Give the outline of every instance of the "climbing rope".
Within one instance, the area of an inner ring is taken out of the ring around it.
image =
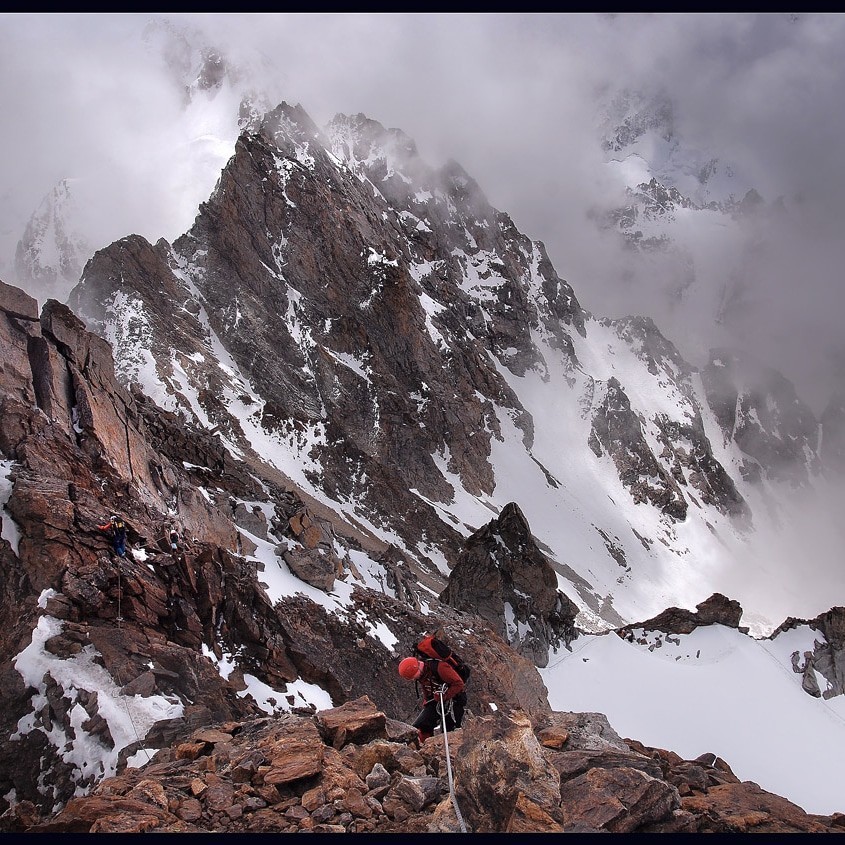
[[[116,697],[122,700],[123,706],[136,738],[140,745],[142,738],[139,734],[138,729],[125,697],[122,694]],[[116,618],[118,628],[121,629],[123,618],[121,614],[122,578],[122,574],[119,560],[117,564],[118,582],[118,614]],[[126,685],[121,667],[117,662],[114,667],[116,678],[122,689]],[[149,763],[152,759],[146,748],[141,748]]]
[[[125,712],[139,745],[140,745],[143,739],[139,734],[138,729],[125,697],[122,693],[116,697],[122,701]],[[115,673],[117,680],[121,687],[126,686],[121,669],[120,664],[115,664]],[[147,762],[151,762],[152,758],[147,749],[143,747],[138,750],[143,752],[147,759]]]
[[[454,786],[448,741],[448,733],[446,723],[446,707],[444,706],[443,695],[446,689],[445,684],[439,693],[440,699],[439,711],[441,715],[444,740],[445,754],[446,759],[449,788],[451,798],[461,830],[465,834],[467,830],[457,802]]]
[[[121,613],[122,584],[120,565],[118,561],[117,567],[118,581],[118,610],[116,619],[119,630],[121,628],[123,619]]]

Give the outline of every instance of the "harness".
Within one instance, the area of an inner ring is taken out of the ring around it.
[[[438,715],[446,715],[454,719],[454,698],[444,702],[443,698],[450,686],[439,677],[438,666],[442,660],[431,658],[424,661],[425,668],[422,676],[415,681],[416,695],[420,698],[420,686],[422,690],[422,696],[424,703],[437,700],[439,694],[440,698],[436,708]]]
[[[426,699],[426,692],[430,692],[430,698],[434,698],[434,693],[435,679],[440,680],[437,668],[439,660],[432,658],[422,660],[425,667],[421,676],[415,682],[415,691],[418,698],[423,696],[424,702]]]

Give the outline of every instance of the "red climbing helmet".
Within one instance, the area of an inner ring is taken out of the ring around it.
[[[422,673],[424,663],[413,657],[407,657],[400,662],[398,669],[400,676],[409,680],[415,680],[419,678]]]

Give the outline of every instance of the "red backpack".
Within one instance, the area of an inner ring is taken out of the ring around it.
[[[447,662],[465,682],[471,674],[471,668],[447,645],[439,639],[428,634],[420,640],[414,647],[414,652],[416,656],[441,660]]]

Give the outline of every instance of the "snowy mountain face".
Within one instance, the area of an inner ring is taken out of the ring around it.
[[[17,245],[15,257],[15,276],[24,287],[38,292],[45,298],[53,298],[64,301],[72,288],[78,283],[82,268],[93,250],[83,233],[79,232],[80,212],[72,192],[72,186],[70,180],[62,180],[43,200],[30,219]]]
[[[419,631],[437,630],[472,667],[467,720],[450,738],[461,809],[472,830],[655,832],[824,831],[842,828],[836,768],[845,747],[839,711],[843,688],[843,608],[810,620],[789,619],[766,641],[748,637],[740,603],[716,594],[690,611],[680,607],[598,636],[574,627],[575,606],[561,595],[555,570],[513,502],[464,541],[444,593],[412,574],[395,546],[382,555],[366,547],[312,498],[304,500],[265,463],[238,460],[217,433],[161,408],[135,387],[127,391],[115,377],[111,347],[59,302],[38,303],[21,290],[0,283],[0,340],[7,355],[0,373],[0,655],[0,828],[5,832],[396,832],[398,826],[431,832],[459,829],[443,772],[443,738],[409,749],[419,700],[395,670]],[[117,508],[128,525],[126,556],[116,556],[100,522]],[[528,792],[510,809],[517,783]]]
[[[609,99],[604,107],[598,130],[609,172],[626,201],[621,205],[595,212],[594,218],[601,229],[616,233],[629,250],[628,279],[634,292],[660,310],[662,330],[683,337],[687,353],[705,357],[708,346],[739,345],[744,330],[759,312],[761,293],[752,285],[753,269],[767,245],[763,224],[784,214],[781,202],[767,203],[735,166],[697,148],[676,129],[675,105],[664,93],[652,97],[625,89]]]
[[[361,115],[339,116],[321,131],[301,108],[284,104],[266,115],[258,131],[246,130],[191,230],[171,244],[129,236],[94,254],[68,303],[114,348],[117,371],[126,384],[137,382],[157,403],[217,432],[233,455],[265,461],[378,549],[392,545],[419,576],[443,587],[465,539],[515,501],[556,571],[561,592],[577,604],[581,628],[599,630],[651,615],[670,605],[689,606],[720,587],[755,536],[783,518],[790,485],[817,475],[819,442],[812,417],[776,379],[766,389],[723,379],[718,362],[699,374],[649,320],[596,318],[582,309],[571,286],[557,275],[542,245],[519,232],[507,215],[491,207],[473,179],[454,163],[436,171],[420,160],[412,140]],[[761,560],[768,587],[738,597],[763,631],[783,619],[779,561]]]

